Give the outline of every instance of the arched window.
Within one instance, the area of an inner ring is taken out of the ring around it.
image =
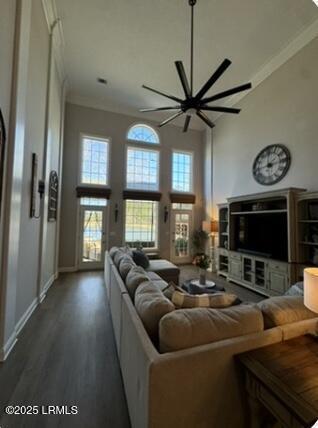
[[[155,130],[149,126],[142,124],[138,124],[133,126],[132,126],[129,130],[127,134],[127,139],[130,140],[138,142],[153,144],[159,144],[159,137]]]

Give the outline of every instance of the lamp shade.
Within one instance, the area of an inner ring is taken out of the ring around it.
[[[209,221],[203,221],[202,224],[202,230],[208,234],[210,234],[211,230],[211,222]]]
[[[218,233],[219,229],[219,225],[218,221],[214,220],[212,220],[211,223],[211,233]]]
[[[304,271],[304,303],[306,307],[314,312],[318,313],[318,268],[306,268]]]

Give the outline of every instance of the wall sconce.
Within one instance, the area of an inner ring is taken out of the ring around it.
[[[117,202],[115,205],[114,215],[115,219],[115,223],[117,223],[118,220],[119,210]]]
[[[165,206],[164,209],[164,223],[166,223],[168,219],[168,216],[169,212],[167,206]]]

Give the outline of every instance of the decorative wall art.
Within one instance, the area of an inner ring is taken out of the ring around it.
[[[50,172],[49,183],[48,205],[48,221],[56,221],[57,217],[57,213],[58,191],[58,177],[57,172],[53,170],[53,171]]]
[[[0,108],[0,209],[1,211],[2,197],[3,176],[4,172],[4,160],[5,150],[6,134],[4,121],[1,110]]]

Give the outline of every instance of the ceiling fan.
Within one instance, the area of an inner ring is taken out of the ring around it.
[[[209,106],[208,104],[215,101],[249,89],[252,87],[251,83],[247,83],[216,94],[205,98],[206,94],[231,64],[230,59],[225,59],[209,79],[195,95],[193,92],[193,61],[194,39],[193,35],[194,21],[194,6],[198,0],[188,0],[191,7],[191,36],[190,59],[190,86],[188,81],[182,61],[175,61],[175,65],[180,79],[185,96],[185,100],[161,91],[157,90],[143,84],[142,87],[150,91],[172,100],[179,104],[172,106],[141,109],[140,112],[147,112],[177,110],[177,112],[170,117],[159,124],[159,127],[166,125],[181,115],[186,114],[183,132],[187,132],[192,116],[196,115],[202,120],[212,129],[215,125],[203,111],[211,111],[236,114],[240,113],[240,109],[234,108],[214,106]]]

